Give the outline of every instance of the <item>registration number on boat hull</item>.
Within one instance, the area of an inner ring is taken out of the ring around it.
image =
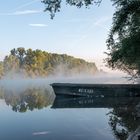
[[[78,91],[80,93],[87,93],[91,94],[95,92],[93,91],[95,90],[91,89],[79,88]]]

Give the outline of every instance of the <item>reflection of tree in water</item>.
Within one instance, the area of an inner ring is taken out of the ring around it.
[[[133,136],[135,132],[139,129],[140,125],[140,102],[136,103],[132,102],[132,104],[130,104],[124,107],[119,107],[113,108],[113,110],[109,112],[109,125],[110,125],[113,132],[116,138],[117,139],[121,140],[125,140],[129,138],[128,137],[133,134]],[[140,132],[136,132],[138,133],[137,135],[140,135]],[[137,136],[136,140],[138,139],[139,140]],[[133,138],[132,140],[134,140]]]
[[[4,99],[4,89],[2,88],[0,88],[0,99]]]
[[[46,107],[52,104],[54,98],[52,94],[45,88],[29,88],[31,89],[27,89],[19,93],[16,91],[10,91],[10,93],[7,91],[5,91],[4,97],[6,104],[12,106],[12,110],[16,112],[26,112],[28,110],[41,109],[44,107]]]

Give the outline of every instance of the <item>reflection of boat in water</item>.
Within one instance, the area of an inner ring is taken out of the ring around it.
[[[140,96],[140,84],[79,84],[61,83],[54,83],[50,85],[53,87],[53,88],[56,95],[65,95],[80,96],[97,97],[133,97]]]
[[[69,98],[60,96],[56,96],[56,97],[52,106],[52,108],[107,108],[124,107],[128,107],[129,105],[134,106],[138,105],[140,101],[140,98],[138,97],[132,98],[134,97],[126,97],[110,98],[112,97],[106,98],[90,98],[86,97],[85,99],[85,97],[75,98]]]

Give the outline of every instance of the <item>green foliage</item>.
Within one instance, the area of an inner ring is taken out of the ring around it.
[[[44,3],[46,7],[44,11],[49,11],[52,19],[53,19],[53,18],[55,15],[55,13],[60,11],[62,1],[60,0],[42,0],[42,3]],[[88,6],[93,4],[98,5],[100,4],[102,0],[66,0],[66,4],[68,4],[72,6],[76,6],[77,8],[81,8],[83,6],[88,7]]]
[[[4,99],[4,90],[1,86],[0,89],[0,99]]]
[[[3,64],[4,74],[12,74],[20,72],[19,71],[19,66],[20,62],[19,64],[19,59],[15,56],[11,54],[11,55],[5,57],[4,62],[3,60]]]
[[[30,49],[26,50],[23,48],[16,48],[18,49],[13,49],[11,50],[11,54],[8,56],[6,56],[3,62],[3,70],[5,75],[7,75],[7,74],[15,76],[17,74],[21,74],[25,76],[26,77],[37,77],[37,76],[41,77],[53,75],[65,75],[71,76],[71,75],[84,73],[89,74],[93,74],[97,72],[98,71],[96,66],[95,63],[89,63],[82,59],[75,58],[71,56],[64,54],[58,55],[60,54],[54,54],[39,50],[34,50]]]
[[[3,74],[4,74],[3,63],[4,62],[0,62],[0,78],[2,78]]]
[[[11,55],[16,57],[17,58],[18,58],[20,64],[20,68],[21,68],[24,62],[24,60],[25,52],[26,52],[24,48],[22,47],[18,48],[17,47],[17,51],[15,48],[11,50]]]
[[[109,52],[106,54],[108,54],[108,58],[106,60],[109,66],[114,69],[118,69],[122,70],[135,77],[139,77],[140,73],[140,1],[138,0],[111,0],[113,1],[115,6],[116,6],[116,11],[114,14],[113,19],[113,23],[107,42]]]

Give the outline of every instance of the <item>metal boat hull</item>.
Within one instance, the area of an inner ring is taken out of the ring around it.
[[[140,96],[140,85],[138,84],[80,84],[62,83],[54,83],[50,85],[53,87],[53,88],[56,95],[74,96],[94,97],[135,97]]]

